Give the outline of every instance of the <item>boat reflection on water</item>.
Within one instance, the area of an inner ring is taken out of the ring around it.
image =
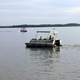
[[[58,58],[60,54],[60,47],[56,47],[54,48],[29,48],[30,52],[30,55],[35,57],[35,59],[37,55],[38,57],[39,58],[44,58],[42,59],[47,58]]]
[[[47,50],[48,52],[49,50],[51,54],[52,53],[60,52],[60,47],[56,46],[55,48],[27,48],[30,49],[32,51],[40,51],[38,50],[43,51],[45,52]]]

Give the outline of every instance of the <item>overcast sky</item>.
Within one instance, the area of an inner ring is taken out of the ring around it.
[[[55,24],[60,23],[58,24],[63,23],[74,23],[72,22],[77,23],[75,22],[80,23],[80,0],[0,0],[0,25],[8,25],[23,24]]]

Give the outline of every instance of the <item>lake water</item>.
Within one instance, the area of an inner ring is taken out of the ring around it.
[[[38,30],[50,30],[54,28],[46,27],[44,28],[26,28],[28,32],[24,33],[20,32],[20,29],[18,28],[0,28],[0,80],[80,80],[80,27],[58,27],[54,29],[59,32],[59,38],[61,39],[62,43],[63,46],[59,48],[47,49],[34,49],[26,48],[25,46],[25,42],[29,42],[29,41],[32,37],[36,37],[37,36],[35,32]]]

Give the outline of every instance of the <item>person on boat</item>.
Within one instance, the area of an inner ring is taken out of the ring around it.
[[[51,34],[49,37],[49,40],[51,40]]]
[[[39,40],[42,40],[42,36],[40,36]]]

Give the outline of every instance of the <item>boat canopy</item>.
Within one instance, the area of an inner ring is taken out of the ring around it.
[[[50,31],[37,31],[37,33],[50,33]]]

